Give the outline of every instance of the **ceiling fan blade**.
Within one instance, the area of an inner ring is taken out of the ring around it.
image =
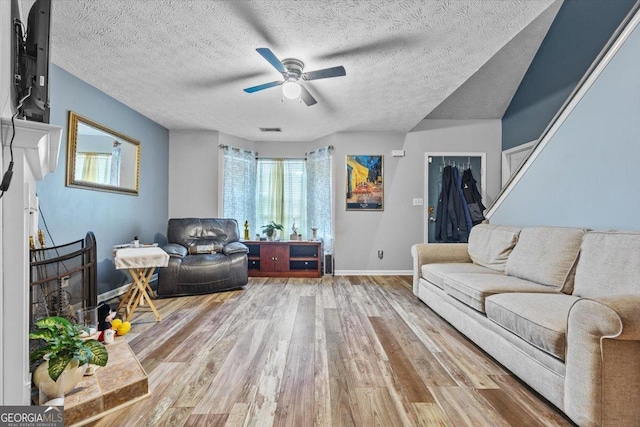
[[[228,1],[227,4],[233,11],[247,23],[249,27],[254,29],[258,36],[269,46],[277,46],[277,43],[270,29],[265,25],[266,21],[264,18],[256,8],[255,4],[245,1]]]
[[[282,85],[283,81],[274,81],[272,82],[271,82],[255,86],[247,88],[243,90],[248,93],[252,93],[266,89],[276,86]]]
[[[319,70],[308,72],[302,74],[302,78],[305,80],[314,80],[341,76],[345,76],[346,74],[345,68],[342,66],[335,67]]]
[[[330,53],[317,57],[317,59],[326,60],[334,59],[342,57],[347,57],[357,55],[365,55],[384,50],[396,50],[405,48],[412,45],[414,41],[405,36],[394,36],[380,40],[375,40],[355,46],[347,47],[343,49],[334,51]]]
[[[307,106],[311,106],[317,103],[317,101],[316,100],[304,86],[300,85],[301,91],[301,95],[300,93],[301,98],[303,101]]]
[[[228,84],[235,83],[250,79],[255,79],[259,77],[264,77],[268,72],[249,72],[247,73],[240,73],[219,77],[211,77],[196,79],[189,79],[184,82],[185,86],[192,88],[217,88]]]
[[[269,48],[257,48],[256,51],[261,55],[275,68],[281,73],[287,73],[286,69],[281,62]]]

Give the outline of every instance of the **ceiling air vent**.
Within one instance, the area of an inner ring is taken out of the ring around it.
[[[278,127],[261,127],[259,128],[261,132],[282,132],[282,129]]]

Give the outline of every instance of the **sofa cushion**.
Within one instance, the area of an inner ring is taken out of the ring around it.
[[[583,239],[580,256],[576,271],[574,295],[591,298],[601,296],[628,294],[640,294],[640,231],[596,231],[587,233]]]
[[[214,276],[221,271],[225,274],[219,277],[228,277],[229,273],[228,274],[230,260],[229,257],[221,253],[210,253],[208,254],[201,254],[198,256],[188,256],[182,259],[180,274],[187,277],[194,272],[200,275],[200,279],[204,276]],[[197,283],[204,282],[206,280],[193,280]],[[181,283],[187,283],[189,280],[181,280]]]
[[[213,239],[207,238],[199,238],[193,240],[188,249],[189,254],[208,254],[222,252],[224,242],[220,239],[214,238]]]
[[[425,279],[441,289],[444,289],[444,280],[447,275],[454,273],[471,273],[494,274],[500,274],[499,272],[473,263],[435,263],[431,264],[426,264],[421,267],[421,276]]]
[[[501,272],[505,271],[507,259],[517,242],[520,229],[516,227],[487,224],[478,224],[472,228],[469,238],[468,247],[469,254],[474,263]]]
[[[447,276],[444,281],[444,289],[446,293],[454,297],[469,306],[481,312],[485,313],[485,298],[494,294],[515,292],[530,293],[544,292],[550,293],[555,291],[549,287],[515,277],[498,274],[466,273],[455,273]]]
[[[204,239],[214,239],[225,245],[230,242],[239,241],[239,233],[237,221],[235,219],[213,218],[170,218],[168,224],[167,237],[168,243],[177,243],[187,248],[195,244],[200,244],[197,240]]]
[[[522,229],[519,236],[518,242],[507,260],[506,269],[507,274],[561,290],[566,293],[571,293],[573,286],[573,278],[575,265],[577,261],[581,243],[586,230],[579,228],[549,227],[528,227]]]
[[[565,357],[567,320],[570,308],[581,298],[557,292],[553,294],[525,293],[514,293],[494,295],[485,299],[486,317],[536,347],[564,361]]]

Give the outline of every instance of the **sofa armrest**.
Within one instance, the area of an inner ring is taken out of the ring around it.
[[[620,295],[578,300],[571,309],[568,317],[564,408],[566,413],[580,425],[640,425],[640,345],[640,295]]]
[[[243,254],[247,254],[249,251],[248,247],[242,243],[235,241],[237,242],[232,242],[224,246],[222,250],[225,255],[230,255],[239,253]]]
[[[179,244],[175,243],[171,243],[162,247],[162,248],[170,257],[175,258],[182,258],[188,254],[188,249],[183,246]]]
[[[596,301],[612,310],[618,315],[620,323],[619,333],[614,336],[604,338],[613,338],[621,340],[631,340],[640,341],[640,295],[619,295],[595,298],[592,300]]]
[[[465,243],[438,243],[428,244],[422,243],[413,245],[411,249],[411,253],[413,258],[413,291],[417,296],[418,290],[418,282],[420,277],[420,273],[422,265],[432,263],[463,262],[472,262],[468,252],[468,245]]]

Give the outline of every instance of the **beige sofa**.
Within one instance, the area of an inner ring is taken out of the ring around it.
[[[580,426],[640,426],[640,232],[614,231],[592,231],[576,228],[548,227],[514,227],[483,224],[473,227],[468,244],[417,244],[412,247],[415,294],[432,309],[516,375],[563,411]]]

